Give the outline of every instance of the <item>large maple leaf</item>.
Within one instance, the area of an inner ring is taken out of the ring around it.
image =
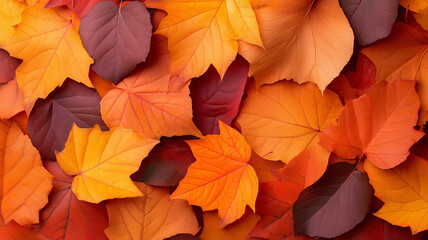
[[[168,44],[171,55],[171,75],[182,75],[186,80],[195,77],[202,75],[208,68],[212,64],[223,77],[230,63],[234,60],[238,50],[238,39],[255,45],[262,46],[262,42],[260,38],[259,29],[253,10],[250,4],[249,0],[215,0],[211,1],[195,0],[184,1],[162,0],[145,0],[146,7],[162,9],[168,12],[168,16],[162,21],[160,27],[155,33],[161,34],[168,37]]]
[[[337,0],[291,0],[287,1],[279,0],[272,0],[254,4],[256,16],[259,23],[261,37],[264,44],[265,49],[240,41],[239,53],[250,62],[250,71],[249,75],[254,77],[258,86],[267,83],[273,83],[285,78],[300,83],[311,81],[316,84],[323,92],[326,87],[340,72],[352,55],[354,38],[352,30]]]
[[[266,85],[257,90],[254,84],[248,89],[248,96],[243,102],[237,120],[242,128],[242,133],[252,148],[258,155],[262,156],[272,151],[274,151],[264,158],[271,160],[280,160],[287,163],[310,145],[317,145],[319,138],[318,136],[320,131],[327,128],[331,125],[336,123],[337,118],[342,107],[339,97],[330,90],[326,90],[323,95],[321,93],[314,84],[310,83],[300,85],[292,81],[283,81],[270,85]]]
[[[370,161],[380,168],[391,168],[399,164],[404,161],[409,153],[409,148],[422,137],[424,133],[416,131],[413,127],[416,123],[417,119],[417,111],[419,108],[419,101],[418,96],[414,88],[416,81],[400,80],[395,80],[390,82],[383,81],[378,84],[367,94],[362,96],[358,99],[347,101],[344,108],[339,117],[339,121],[338,125],[325,130],[320,134],[320,144],[341,157],[349,159],[360,157],[364,154],[369,162]]]
[[[74,123],[64,149],[61,153],[56,152],[57,161],[66,174],[71,175],[75,175],[72,183],[72,190],[78,199],[94,203],[113,198],[141,196],[141,193],[131,180],[129,176],[139,168],[142,159],[147,156],[149,152],[158,141],[145,138],[132,132],[131,130],[118,127],[106,132],[102,132],[98,124],[92,128],[88,129],[79,128]]]
[[[29,114],[37,98],[44,98],[56,87],[62,85],[67,76],[92,88],[88,75],[90,65],[93,61],[83,47],[79,36],[71,19],[71,10],[62,8],[48,9],[43,9],[43,4],[39,3],[31,7],[28,7],[22,14],[22,20],[15,28],[15,32],[7,41],[3,42],[0,46],[8,51],[13,56],[24,60],[18,68],[16,72],[16,77],[19,87],[23,93],[23,98],[26,110]]]
[[[1,192],[0,199],[0,226],[13,220],[22,225],[37,223],[39,222],[39,210],[47,204],[48,200],[48,195],[52,187],[52,177],[43,166],[38,152],[31,144],[30,140],[20,129],[17,124],[10,121],[0,122],[0,188]]]
[[[220,135],[207,135],[204,139],[186,141],[189,145],[197,161],[190,166],[185,177],[179,184],[177,188],[171,196],[171,198],[179,198],[188,200],[190,204],[201,206],[205,211],[218,209],[221,220],[220,224],[221,228],[233,222],[244,214],[246,205],[249,205],[254,211],[256,198],[258,191],[258,181],[256,173],[252,167],[248,162],[251,156],[251,148],[240,133],[220,121],[219,120]]]

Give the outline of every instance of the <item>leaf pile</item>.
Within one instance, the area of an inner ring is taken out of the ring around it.
[[[75,240],[127,239],[132,240],[190,239],[217,240],[259,239],[280,240],[336,239],[341,240],[420,240],[428,238],[428,56],[428,3],[424,0],[186,0],[1,0],[0,5],[0,240]]]

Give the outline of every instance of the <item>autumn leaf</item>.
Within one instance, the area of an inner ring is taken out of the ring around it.
[[[71,8],[75,14],[80,18],[86,15],[87,12],[97,3],[104,0],[50,0],[45,6],[45,8],[52,8],[62,6],[67,6],[70,10]]]
[[[120,82],[127,74],[133,70],[138,63],[145,61],[150,49],[150,43],[152,32],[152,27],[149,13],[142,2],[135,1],[129,2],[123,6],[121,3],[119,7],[113,1],[103,1],[96,4],[82,19],[79,31],[83,45],[95,62],[91,67],[99,76],[116,84]]]
[[[110,127],[121,126],[132,129],[136,132],[149,138],[159,138],[162,136],[170,137],[176,135],[190,135],[201,136],[200,132],[192,121],[192,113],[191,100],[189,93],[188,83],[183,83],[180,81],[175,81],[170,86],[170,81],[169,54],[166,47],[167,39],[161,36],[155,36],[151,48],[151,53],[154,57],[149,64],[137,69],[134,73],[125,79],[113,89],[108,92],[103,98],[101,102],[101,112],[104,122]]]
[[[292,206],[298,198],[301,191],[314,183],[322,176],[327,168],[329,153],[324,149],[316,147],[309,147],[293,159],[280,170],[272,170],[278,179],[260,184],[260,192],[257,198],[256,205],[256,212],[262,215],[262,218],[252,230],[249,236],[269,239],[274,240],[281,240],[286,237],[290,237],[294,235],[292,214]]]
[[[13,221],[12,221],[5,225],[0,225],[0,239],[5,240],[25,240],[29,239],[34,240],[48,240],[48,239],[27,227],[19,225]]]
[[[254,211],[256,198],[258,191],[258,181],[257,176],[252,166],[248,164],[251,154],[251,148],[246,142],[243,136],[236,131],[219,120],[220,135],[208,135],[202,139],[185,141],[190,147],[196,160],[189,168],[185,177],[179,184],[177,188],[170,197],[174,199],[180,198],[188,200],[191,205],[201,206],[204,211],[218,209],[218,213],[221,219],[220,223],[220,227],[224,227],[238,219],[244,214],[246,205],[249,205]]]
[[[404,161],[409,153],[409,148],[423,136],[422,132],[417,131],[412,127],[416,124],[417,118],[417,111],[419,108],[419,98],[414,88],[416,81],[395,80],[389,82],[383,81],[379,83],[366,95],[354,100],[347,101],[344,108],[339,117],[339,121],[338,125],[325,130],[320,134],[320,144],[341,157],[349,159],[360,157],[364,154],[369,162],[370,161],[378,167],[385,169],[394,167]]]
[[[102,132],[98,124],[90,129],[79,128],[74,123],[63,152],[56,152],[57,161],[66,174],[73,175],[72,190],[78,199],[89,202],[96,203],[107,199],[129,197],[136,197],[142,195],[138,188],[134,185],[129,177],[133,172],[137,171],[141,161],[156,144],[158,140],[147,139],[134,133],[130,130],[119,127],[112,129],[107,132]]]
[[[18,113],[24,110],[24,102],[23,104],[22,94],[18,87],[18,85],[15,79],[4,84],[0,84],[0,119],[7,119],[11,118]]]
[[[417,89],[421,102],[421,106],[418,123],[420,125],[425,124],[428,119],[428,59],[425,53],[428,48],[428,40],[423,32],[403,23],[395,23],[391,33],[389,37],[378,42],[372,46],[364,49],[361,52],[367,56],[376,66],[377,70],[376,77],[376,81],[403,79],[410,80],[418,80]]]
[[[13,220],[21,225],[33,224],[39,222],[39,210],[47,204],[48,200],[48,195],[52,187],[52,177],[43,166],[39,154],[36,149],[32,146],[29,138],[23,134],[17,124],[10,121],[0,121],[0,138],[1,146],[0,150],[1,172],[1,182],[0,186],[1,190],[0,213],[0,225],[6,224]]]
[[[23,94],[23,98],[26,111],[29,113],[33,106],[37,98],[44,98],[56,87],[62,85],[67,76],[90,87],[93,87],[88,77],[89,66],[93,61],[89,56],[83,47],[79,36],[75,30],[71,20],[71,10],[62,8],[48,9],[43,9],[42,2],[28,8],[22,14],[22,20],[15,28],[15,32],[10,39],[0,44],[0,47],[5,49],[14,57],[23,59],[22,63],[18,68],[16,72],[16,79]]]
[[[375,196],[385,203],[379,211],[373,214],[393,224],[404,227],[409,226],[414,234],[428,229],[428,218],[426,218],[428,205],[428,190],[425,185],[426,179],[426,171],[428,171],[428,165],[427,156],[421,157],[415,154],[411,153],[405,162],[394,168],[385,170],[377,168],[374,164],[366,161],[364,165],[365,169],[369,175],[370,183],[375,190]]]
[[[329,90],[324,91],[323,96],[314,84],[310,83],[300,85],[291,81],[281,81],[271,85],[266,85],[257,90],[254,84],[248,89],[248,96],[243,102],[237,120],[242,129],[242,133],[252,148],[257,154],[262,156],[269,152],[274,152],[264,157],[267,159],[274,160],[280,160],[287,163],[310,145],[317,145],[319,132],[336,123],[336,120],[342,107],[340,100],[336,94]]]
[[[90,240],[104,240],[108,238],[104,235],[104,230],[108,225],[108,218],[105,203],[93,204],[78,200],[71,190],[72,178],[64,173],[56,162],[46,161],[44,163],[47,170],[54,175],[53,188],[49,198],[49,202],[46,206],[40,213],[40,223],[32,226],[35,231],[50,239],[75,240],[73,239]]]
[[[225,240],[246,239],[251,240],[257,240],[254,238],[248,238],[246,237],[251,230],[260,218],[260,216],[251,212],[251,210],[247,210],[242,218],[224,228],[220,228],[218,214],[214,211],[204,212],[203,216],[204,222],[204,227],[201,233],[200,238],[203,240],[216,240],[220,239]]]
[[[310,82],[317,84],[321,91],[337,76],[348,61],[352,54],[354,37],[350,26],[337,0],[292,0],[288,1],[276,0],[270,0],[256,8],[255,12],[260,29],[260,33],[265,49],[241,41],[239,45],[239,53],[250,62],[249,76],[254,76],[257,86],[278,81],[284,79],[293,80],[299,83]]]
[[[0,49],[0,84],[3,84],[8,82],[14,79],[15,75],[15,71],[18,66],[20,65],[21,61],[21,60],[11,57],[9,53],[3,49]]]
[[[137,186],[143,194],[143,197],[110,200],[107,205],[109,217],[109,226],[105,231],[106,235],[112,240],[118,239],[147,240],[162,240],[179,233],[185,233],[196,234],[199,230],[199,226],[194,213],[192,207],[183,200],[169,200],[170,197],[168,188],[152,187],[143,183],[135,182]]]
[[[196,79],[193,79],[190,85],[190,95],[192,99],[193,117],[194,122],[204,135],[211,134],[219,134],[218,119],[230,126],[237,114],[247,80],[248,70],[249,65],[243,58],[238,55],[234,62],[230,65],[222,80],[214,67],[210,67],[202,76]]]
[[[22,12],[28,7],[23,3],[15,0],[2,0],[0,3],[0,19],[2,19],[2,21],[0,21],[0,44],[7,40],[12,36],[15,31],[15,30],[14,26],[21,22],[21,16]]]
[[[419,12],[419,11],[424,9],[428,7],[428,2],[424,0],[400,0],[399,2],[404,8],[408,8],[413,11],[415,12]]]
[[[161,0],[145,0],[145,5],[150,8],[156,8],[165,10],[168,14],[161,23],[159,28],[155,33],[165,35],[168,39],[168,47],[171,54],[171,76],[179,75],[186,80],[202,75],[212,63],[222,78],[230,64],[234,60],[238,50],[237,39],[260,46],[264,46],[260,38],[259,29],[253,10],[250,4],[249,0],[217,0],[211,1],[195,0],[183,1]]]

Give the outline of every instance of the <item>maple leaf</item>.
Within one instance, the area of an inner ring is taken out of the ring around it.
[[[137,171],[141,161],[156,144],[158,140],[147,139],[134,133],[130,130],[119,127],[112,129],[107,132],[102,132],[98,124],[90,129],[82,129],[73,124],[69,137],[65,145],[65,149],[60,153],[56,151],[57,160],[62,169],[69,175],[75,175],[72,184],[72,190],[78,199],[94,203],[113,198],[142,196],[138,189],[132,182],[129,177],[133,172]]]
[[[24,240],[28,239],[35,240],[50,240],[43,236],[33,231],[29,228],[18,224],[13,221],[12,221],[5,225],[0,225],[0,239],[5,240]]]
[[[242,133],[254,151],[259,155],[263,155],[273,150],[273,152],[264,158],[271,160],[280,160],[287,163],[310,145],[317,145],[319,132],[336,123],[337,118],[342,107],[339,97],[331,91],[327,90],[322,94],[313,83],[308,83],[300,85],[291,81],[281,81],[271,85],[265,85],[258,89],[253,85],[249,86],[248,96],[242,103],[239,114],[236,120],[242,129]]]
[[[181,75],[185,80],[202,75],[208,68],[212,64],[217,70],[222,78],[231,62],[234,60],[238,50],[238,39],[260,46],[263,46],[259,33],[259,28],[252,8],[250,4],[249,0],[215,0],[211,1],[195,0],[183,1],[161,0],[145,0],[145,5],[150,8],[156,8],[165,10],[168,14],[161,23],[160,27],[155,33],[168,37],[168,47],[171,54],[171,76]]]
[[[150,64],[137,69],[132,75],[126,78],[113,89],[108,92],[103,98],[101,102],[101,111],[102,117],[108,127],[122,126],[130,129],[149,138],[159,138],[162,136],[170,137],[176,135],[190,135],[201,136],[200,132],[194,124],[192,120],[192,113],[191,100],[189,93],[188,83],[183,83],[180,81],[175,81],[170,85],[170,81],[169,54],[167,50],[167,39],[161,36],[154,36],[151,49],[151,55],[155,57]]]
[[[80,38],[78,34],[75,30],[70,19],[71,10],[61,8],[49,9],[43,9],[43,3],[38,3],[34,6],[26,8],[22,15],[22,20],[15,28],[15,33],[7,41],[3,42],[0,46],[8,51],[13,56],[24,60],[17,69],[16,74],[16,79],[23,94],[23,99],[26,111],[29,113],[33,106],[37,98],[45,98],[55,87],[60,86],[67,77],[69,77],[90,87],[93,87],[88,76],[89,66],[93,61],[82,46]]]
[[[352,54],[354,37],[350,26],[337,0],[291,0],[287,1],[277,0],[271,0],[255,8],[255,12],[260,29],[260,33],[265,49],[241,41],[239,47],[239,53],[250,62],[249,75],[254,77],[258,86],[268,83],[273,83],[285,78],[299,83],[310,82],[317,84],[321,91],[337,76],[348,61]]]
[[[186,175],[171,196],[172,199],[179,198],[188,200],[190,204],[201,206],[204,211],[218,209],[218,213],[221,219],[220,225],[222,228],[238,219],[244,214],[246,205],[249,205],[254,211],[256,197],[258,192],[258,181],[257,176],[252,166],[248,164],[251,154],[251,148],[245,141],[244,137],[236,131],[219,120],[220,135],[208,135],[202,139],[186,141],[189,145],[197,161],[190,166]]]
[[[21,15],[24,10],[25,10],[27,6],[25,4],[15,0],[2,0],[0,3],[0,17],[3,21],[0,21],[0,44],[7,40],[12,36],[15,31],[15,30],[14,26],[17,24],[21,22]]]
[[[204,212],[203,217],[204,227],[201,233],[200,238],[206,240],[216,240],[221,239],[225,240],[240,239],[256,240],[256,238],[248,238],[246,237],[251,230],[260,218],[260,216],[251,212],[251,210],[247,210],[243,216],[238,220],[224,228],[220,228],[218,214],[214,211]]]
[[[1,145],[0,152],[0,156],[1,166],[0,170],[1,180],[1,200],[0,225],[6,224],[13,220],[21,225],[33,224],[39,222],[38,211],[48,203],[48,195],[52,187],[52,177],[43,166],[39,154],[36,149],[32,146],[29,137],[25,136],[16,123],[9,121],[0,121],[0,141]]]
[[[179,233],[185,233],[196,234],[199,230],[199,226],[194,212],[191,206],[184,200],[169,200],[170,197],[168,188],[152,187],[143,183],[134,183],[140,189],[144,196],[135,198],[119,199],[110,200],[107,205],[109,217],[109,226],[105,231],[106,235],[112,240],[117,239],[127,239],[162,240]]]
[[[377,67],[376,78],[377,82],[385,80],[389,81],[397,79],[419,80],[416,88],[421,100],[421,106],[418,123],[420,125],[424,124],[428,119],[428,59],[426,53],[428,46],[428,38],[425,37],[426,32],[420,31],[410,26],[403,23],[395,23],[391,33],[388,38],[383,39],[372,46],[364,49],[361,52],[367,56]]]
[[[150,15],[143,3],[137,1],[129,2],[123,6],[120,4],[119,8],[114,2],[108,1],[103,1],[96,4],[82,19],[79,31],[83,45],[95,62],[92,66],[93,70],[104,79],[111,81],[116,84],[120,82],[129,72],[133,70],[138,63],[145,61],[150,49],[150,43],[152,32],[152,26],[150,22]]]
[[[404,161],[409,153],[409,148],[423,136],[422,132],[417,131],[412,127],[416,124],[417,118],[417,111],[419,108],[419,98],[414,88],[416,81],[395,80],[389,82],[383,81],[379,83],[371,89],[369,93],[357,99],[347,101],[344,108],[339,117],[339,121],[338,125],[325,130],[320,134],[320,144],[341,157],[349,159],[360,157],[364,154],[372,163],[381,168],[391,168],[399,164]]]
[[[108,238],[104,235],[104,230],[108,225],[108,221],[107,212],[105,207],[105,203],[93,204],[78,200],[71,190],[72,178],[64,173],[56,162],[46,161],[44,163],[47,170],[54,175],[53,188],[49,198],[49,202],[46,206],[40,213],[40,223],[32,226],[34,230],[50,239],[55,239],[72,240],[76,239],[87,240],[103,240]]]
[[[89,88],[80,83],[67,79],[62,86],[51,92],[46,99],[38,99],[28,118],[28,129],[33,145],[37,147],[42,157],[51,160],[55,160],[55,150],[62,151],[69,134],[74,122],[77,126],[84,128],[88,128],[92,127],[96,124],[100,125],[103,130],[108,130],[101,118],[100,109],[100,103],[101,99],[94,89]]]

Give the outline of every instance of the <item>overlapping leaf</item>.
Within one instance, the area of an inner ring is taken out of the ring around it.
[[[184,200],[169,200],[170,197],[168,188],[160,188],[152,187],[143,183],[135,183],[143,194],[143,197],[120,199],[115,199],[108,202],[107,207],[109,218],[109,226],[105,231],[106,235],[112,240],[118,239],[147,240],[162,240],[179,233],[185,233],[196,234],[199,230],[199,226],[194,212],[191,206]]]
[[[15,31],[15,30],[14,26],[19,23],[21,22],[21,16],[22,12],[26,9],[27,6],[23,3],[15,0],[4,0],[0,2],[0,17],[3,21],[0,21],[0,44],[5,41],[12,36]]]
[[[258,191],[258,181],[257,176],[252,166],[248,164],[251,154],[251,148],[246,142],[243,136],[238,132],[220,121],[219,120],[220,135],[207,135],[204,139],[186,141],[189,145],[197,161],[190,166],[185,177],[171,196],[172,199],[179,198],[188,200],[190,204],[201,206],[204,211],[218,209],[218,213],[221,219],[220,224],[222,228],[238,219],[244,214],[246,205],[249,205],[254,211],[256,198]]]
[[[66,174],[74,176],[71,188],[76,197],[80,200],[96,203],[107,199],[129,197],[134,197],[143,195],[132,182],[129,176],[134,172],[137,171],[142,159],[145,157],[158,141],[145,138],[134,133],[130,130],[119,127],[112,129],[107,132],[102,132],[98,124],[90,129],[82,129],[73,124],[69,137],[65,145],[65,149],[61,153],[56,152],[57,161]]]
[[[15,79],[4,84],[0,84],[0,119],[8,119],[12,117],[16,114],[24,110],[24,105],[22,97],[22,94],[18,87],[18,85]]]
[[[315,85],[311,83],[299,85],[297,83],[289,81],[282,81],[275,84],[264,86],[257,90],[254,85],[248,90],[248,96],[243,102],[237,120],[242,129],[242,133],[252,148],[257,154],[262,156],[272,151],[274,152],[264,158],[274,160],[281,160],[287,163],[310,145],[317,145],[319,132],[336,123],[337,118],[342,107],[340,100],[336,94],[327,89],[322,95]]]
[[[14,58],[10,56],[8,52],[3,49],[0,49],[0,84],[6,83],[14,79],[15,75],[15,71],[21,62],[19,59]]]
[[[45,8],[52,8],[62,6],[67,6],[68,8],[73,10],[79,18],[83,16],[97,3],[104,0],[50,0],[45,6]]]
[[[0,228],[0,239],[5,240],[25,240],[29,239],[34,240],[48,240],[48,239],[26,227],[20,225],[12,221],[5,225],[1,225]]]
[[[264,49],[253,45],[240,42],[239,53],[250,62],[250,76],[254,76],[258,86],[267,83],[272,83],[284,79],[293,80],[299,83],[313,82],[323,91],[330,82],[338,75],[349,59],[352,54],[354,37],[350,26],[337,0],[292,0],[288,1],[276,0],[258,2],[254,1],[256,17],[259,24],[261,37],[264,45]]]
[[[195,0],[183,1],[161,0],[145,0],[146,7],[162,9],[166,11],[168,15],[161,23],[160,27],[155,33],[161,34],[168,37],[168,47],[171,54],[171,76],[181,75],[185,80],[202,75],[208,68],[212,64],[217,70],[222,78],[230,64],[234,60],[238,50],[238,39],[259,46],[263,46],[262,42],[260,38],[259,29],[253,10],[250,4],[249,0],[215,0],[211,1]]]

